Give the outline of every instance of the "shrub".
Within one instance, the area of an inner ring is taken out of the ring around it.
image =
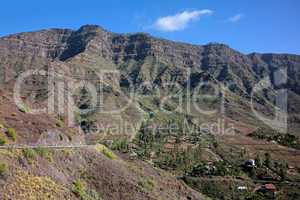
[[[8,167],[7,166],[5,163],[0,163],[0,177],[2,177],[6,175],[8,171]]]
[[[83,183],[82,184],[81,180],[77,179],[73,184],[73,192],[80,197],[84,196],[85,191],[85,187]]]
[[[0,135],[0,145],[4,145],[7,144],[8,141],[7,140],[4,136]]]
[[[23,105],[25,106],[19,107],[19,110],[24,113],[26,113],[30,112],[30,110],[27,106]]]
[[[74,116],[75,120],[76,123],[79,124],[81,123],[82,119],[82,118],[79,112],[75,112]]]
[[[129,148],[127,139],[120,139],[113,141],[113,143],[111,148],[112,150],[116,150],[120,151],[124,153],[128,152]]]
[[[59,134],[59,137],[60,141],[63,141],[64,138],[62,134]]]
[[[105,146],[101,144],[97,144],[95,147],[96,151],[101,153],[110,159],[114,160],[115,159],[118,157],[111,151],[106,147]]]
[[[154,188],[156,183],[155,182],[154,180],[150,178],[148,178],[141,180],[139,183],[140,187],[141,186],[148,191],[153,191]]]
[[[63,127],[64,126],[64,122],[61,120],[57,120],[56,125],[58,127]]]
[[[114,153],[107,149],[104,149],[102,153],[107,157],[113,160],[117,158],[116,157]]]
[[[255,158],[255,162],[258,168],[262,167],[263,166],[263,162],[262,158],[258,153]]]
[[[23,155],[29,163],[33,163],[31,162],[36,158],[36,154],[34,150],[32,149],[27,148],[22,150]]]
[[[41,147],[37,147],[35,150],[36,153],[43,158],[45,158],[49,160],[50,161],[52,161],[52,155],[51,150],[50,152],[47,148]]]
[[[42,157],[43,157],[47,156],[49,152],[48,149],[47,149],[43,147],[37,147],[35,150],[37,154],[41,156]]]
[[[264,164],[266,167],[271,168],[272,167],[272,163],[271,156],[269,153],[265,153],[265,157]]]
[[[78,179],[73,183],[73,187],[72,191],[82,200],[101,200],[101,199],[96,191],[92,190],[88,190],[86,189],[86,185],[79,179]]]
[[[17,136],[16,131],[12,128],[8,128],[7,131],[7,136],[9,137],[14,141],[16,141]]]

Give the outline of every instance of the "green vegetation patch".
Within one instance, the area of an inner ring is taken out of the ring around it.
[[[28,162],[30,164],[32,164],[34,160],[35,160],[37,155],[36,156],[36,152],[32,149],[28,148],[25,149],[24,150],[23,148],[22,153],[24,157]]]
[[[6,133],[8,137],[12,139],[12,141],[14,141],[15,143],[17,136],[16,132],[14,128],[8,128]]]
[[[5,176],[8,172],[8,169],[7,164],[3,163],[0,163],[0,178]]]
[[[14,175],[15,178],[14,181],[7,183],[5,189],[5,193],[3,194],[7,194],[11,195],[6,199],[33,199],[65,199],[69,192],[68,189],[54,182],[50,177],[40,176],[34,176],[27,173],[23,171],[17,171]]]
[[[121,151],[121,152],[125,153],[129,151],[129,143],[127,139],[117,139],[119,140],[114,140],[112,144],[111,149],[114,150]]]
[[[0,135],[0,145],[2,146],[7,144],[8,142],[6,138],[2,135]]]
[[[300,139],[298,136],[287,133],[288,134],[284,134],[271,130],[261,128],[250,134],[248,135],[256,139],[271,141],[274,141],[281,145],[297,149],[300,149]]]
[[[145,178],[143,179],[138,183],[140,186],[148,191],[153,191],[154,187],[155,187],[156,183],[152,178]]]
[[[40,156],[43,158],[47,159],[47,160],[51,161],[53,160],[52,156],[52,152],[48,149],[44,147],[39,147],[35,149],[35,152]]]
[[[24,105],[25,106],[19,107],[19,110],[24,113],[29,113],[30,112],[30,108]]]
[[[110,150],[105,146],[101,144],[97,144],[95,147],[95,150],[100,153],[101,153],[110,159],[113,160],[117,159],[117,156]]]
[[[183,179],[185,183],[194,189],[195,189],[208,196],[213,199],[224,199],[228,200],[235,199],[245,199],[253,189],[253,185],[250,182],[242,181],[234,179],[230,179],[221,177],[217,178],[198,178],[187,176],[186,175]],[[238,186],[245,186],[247,190],[243,191],[238,191]]]
[[[101,200],[101,199],[98,193],[94,190],[89,190],[86,188],[86,184],[84,183],[79,179],[78,179],[74,181],[72,191],[82,200]]]
[[[57,120],[56,122],[56,126],[59,127],[64,127],[64,122],[61,120]]]

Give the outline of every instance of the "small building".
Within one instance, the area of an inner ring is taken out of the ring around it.
[[[267,193],[271,193],[272,195],[276,195],[276,190],[277,192],[276,186],[273,184],[265,184],[261,186],[256,190],[259,192]]]
[[[245,186],[238,186],[237,189],[241,191],[249,189]]]
[[[252,168],[256,166],[255,164],[255,160],[251,159],[247,160],[246,160],[244,164],[244,166],[248,168]]]
[[[133,151],[134,152],[131,152],[129,156],[131,160],[132,159],[133,160],[138,158],[138,154],[137,153]]]
[[[273,184],[266,184],[262,187],[266,188],[264,189],[271,192],[276,192],[276,190],[277,190],[275,185]]]

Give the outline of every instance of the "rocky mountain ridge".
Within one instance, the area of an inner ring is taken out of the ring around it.
[[[194,45],[174,42],[156,38],[144,33],[130,34],[118,34],[109,32],[96,25],[85,25],[76,31],[68,29],[52,29],[6,36],[0,39],[0,82],[6,86],[17,78],[19,74],[29,69],[46,69],[54,65],[56,69],[63,71],[66,76],[72,76],[77,73],[81,76],[88,71],[92,74],[104,70],[117,70],[120,74],[118,78],[108,79],[108,83],[104,102],[109,102],[103,107],[114,108],[124,104],[129,94],[125,92],[124,96],[120,97],[120,91],[132,87],[136,88],[139,95],[155,96],[154,88],[158,88],[166,93],[175,93],[169,88],[164,86],[169,83],[174,83],[185,89],[190,84],[192,94],[197,93],[197,87],[204,82],[212,82],[219,86],[223,84],[227,87],[231,100],[224,101],[229,112],[225,114],[231,119],[246,121],[254,115],[247,117],[251,111],[250,100],[253,88],[265,77],[269,77],[271,83],[270,88],[255,94],[255,106],[265,114],[272,115],[272,108],[275,103],[276,89],[284,87],[288,88],[289,101],[287,106],[290,114],[291,132],[298,131],[299,111],[298,106],[300,90],[300,56],[285,54],[262,54],[254,53],[246,55],[232,49],[226,45],[213,43],[205,45]],[[138,117],[132,121],[138,121],[142,114],[136,104],[122,113],[120,119],[127,121],[134,116]],[[91,114],[88,121],[94,121],[108,116]],[[286,82],[277,84],[275,79],[277,71],[280,81],[286,78]],[[201,116],[201,114],[185,113],[186,115]],[[236,106],[242,106],[242,112],[236,110]],[[94,75],[86,75],[90,78]],[[255,125],[258,120],[254,120]]]

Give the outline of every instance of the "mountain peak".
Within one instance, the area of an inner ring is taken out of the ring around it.
[[[87,25],[82,25],[79,29],[78,31],[92,31],[99,30],[106,31],[104,28],[98,25],[92,24],[85,24]]]

